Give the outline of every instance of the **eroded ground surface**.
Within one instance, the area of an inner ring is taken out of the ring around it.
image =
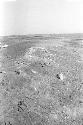
[[[44,46],[32,46],[26,42],[20,42],[22,43],[17,42],[17,43],[9,45],[8,46],[8,47],[1,48],[0,57],[1,57],[0,66],[1,66],[0,71],[0,125],[83,125],[83,70],[82,49],[78,53],[77,48],[69,48],[66,46],[61,46],[63,45],[55,47],[53,43],[52,46],[45,44],[45,48]]]

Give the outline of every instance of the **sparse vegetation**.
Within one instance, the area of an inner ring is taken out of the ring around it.
[[[22,43],[23,44],[17,44],[9,46],[3,53],[2,68],[3,66],[2,71],[1,70],[2,75],[0,75],[1,80],[0,81],[0,106],[5,107],[3,111],[2,109],[2,114],[0,114],[0,125],[51,125],[49,124],[56,125],[74,125],[74,123],[81,125],[82,125],[82,113],[80,109],[78,114],[78,110],[75,111],[74,109],[78,108],[83,107],[83,93],[82,91],[83,87],[82,83],[83,83],[82,73],[83,69],[83,65],[80,60],[80,55],[76,51],[72,50],[71,51],[61,46],[53,48],[48,47],[45,49],[34,47],[34,51],[31,52],[27,51],[27,47],[26,45]],[[4,102],[5,99],[5,104]]]

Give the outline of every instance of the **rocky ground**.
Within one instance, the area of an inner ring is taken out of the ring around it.
[[[47,41],[51,41],[52,40],[47,37],[46,39],[41,37],[33,38],[34,39],[29,38],[29,37],[25,39],[25,36],[20,38],[20,37],[16,39],[12,37],[9,38],[9,42],[8,44],[8,39],[7,37],[3,39],[3,44],[7,44],[9,45],[5,47],[1,46],[0,59],[0,93],[0,125],[83,125],[83,67],[82,44],[78,45],[81,47],[77,48],[76,43],[73,47],[66,44],[58,44],[59,42],[58,41],[56,46],[54,43],[56,43],[53,37],[53,41],[48,43]],[[36,43],[34,42],[40,39],[41,40],[42,39],[46,41],[42,44]],[[67,35],[65,40],[69,40],[68,39]],[[30,44],[30,39],[32,42],[32,44]],[[16,41],[11,43],[11,41],[15,41],[14,40]],[[62,43],[60,39],[60,43]]]

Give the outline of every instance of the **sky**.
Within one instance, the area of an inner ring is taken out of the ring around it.
[[[3,0],[6,2],[2,2],[3,6],[0,4],[0,9],[1,7],[0,14],[0,35],[19,35],[36,34],[43,34],[60,33],[83,33],[83,0],[8,0]]]

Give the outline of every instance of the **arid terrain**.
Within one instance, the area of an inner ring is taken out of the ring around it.
[[[83,34],[54,34],[44,35],[38,34],[40,35],[35,35],[13,36],[5,36],[0,38],[0,43],[1,41],[0,48],[0,125],[83,125]]]

